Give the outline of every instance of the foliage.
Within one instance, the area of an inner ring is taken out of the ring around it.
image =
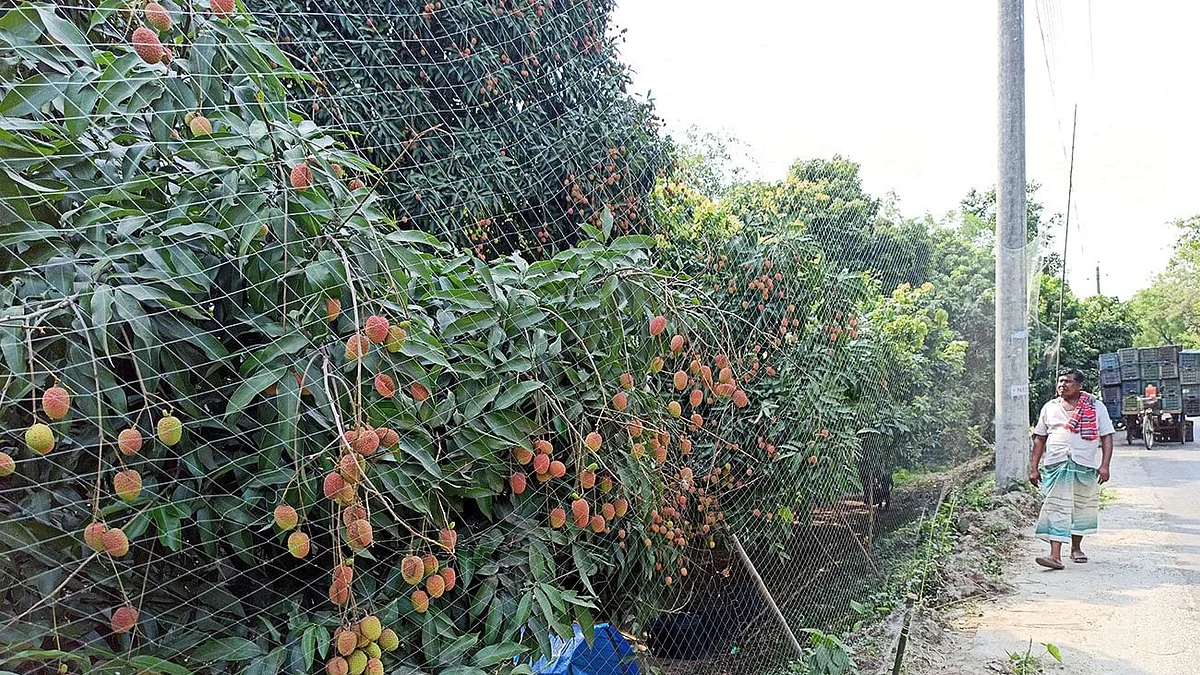
[[[276,38],[293,58],[315,68],[320,80],[307,90],[317,122],[355,132],[361,154],[383,168],[374,183],[403,226],[419,228],[488,257],[517,250],[541,258],[581,240],[580,220],[597,225],[606,206],[614,213],[617,233],[647,232],[650,226],[641,205],[666,157],[651,106],[625,93],[631,75],[618,57],[609,23],[615,0],[567,0],[446,2],[355,0],[268,0],[258,13],[266,25],[276,26]]]
[[[1137,293],[1129,302],[1138,319],[1136,346],[1157,346],[1163,344],[1178,344],[1191,349],[1200,348],[1200,260],[1200,215],[1176,221],[1175,225],[1180,230],[1171,259],[1164,270],[1155,276],[1150,286]]]
[[[147,64],[130,46],[130,16],[113,7],[67,10],[23,5],[0,18],[9,66],[0,103],[10,193],[3,202],[17,217],[6,225],[0,342],[7,370],[2,410],[14,446],[27,426],[44,419],[33,401],[53,384],[69,390],[74,412],[52,426],[57,445],[46,458],[28,452],[5,485],[3,605],[22,619],[5,624],[3,641],[41,660],[58,644],[89,670],[154,663],[157,671],[307,672],[329,654],[330,631],[373,613],[398,632],[403,645],[388,667],[480,674],[521,654],[547,652],[549,631],[568,636],[572,619],[589,627],[601,599],[649,613],[705,539],[723,536],[722,486],[709,486],[703,503],[690,497],[713,464],[721,427],[741,418],[729,395],[714,396],[708,380],[694,419],[669,417],[670,372],[654,374],[656,358],[709,360],[722,343],[713,322],[680,284],[650,269],[646,238],[612,237],[613,221],[603,218],[594,240],[532,265],[518,256],[489,265],[450,250],[429,235],[397,229],[373,191],[346,182],[377,170],[312,123],[288,111],[288,90],[305,80],[244,13],[227,19],[189,9],[165,37],[174,53],[169,64]],[[457,570],[457,585],[422,612],[402,574],[402,558],[424,553]],[[516,496],[505,480],[522,468],[512,450],[547,441],[568,475],[547,482],[530,475],[529,495]],[[92,520],[123,531],[133,544],[129,555],[90,554],[80,538]],[[289,556],[288,535],[270,524],[279,504],[293,505],[313,550]],[[548,513],[579,496],[595,505],[588,527],[551,528]],[[130,502],[114,499],[108,487],[116,469],[138,470],[144,488]],[[128,604],[141,612],[132,635],[113,634],[106,625],[109,614]],[[354,359],[353,341],[366,346],[372,315],[399,332]],[[167,413],[184,420],[182,442],[153,441],[155,425]],[[151,438],[140,452],[124,457],[114,445],[118,432],[132,428]],[[633,373],[624,413],[609,404],[622,373]],[[352,543],[350,521],[369,523],[373,544]],[[340,563],[357,570],[339,602],[336,582]],[[672,333],[648,335],[648,319],[667,314]],[[362,440],[396,432],[395,445],[376,451]],[[666,343],[675,330],[687,335],[687,352],[669,352]],[[701,516],[673,522],[656,511],[664,505]],[[212,134],[188,130],[196,113],[212,121]],[[340,475],[352,485],[328,498],[324,486]],[[582,440],[593,431],[605,439],[600,449],[585,451]],[[302,161],[312,173],[311,187],[292,178]],[[629,516],[608,515],[617,500],[629,500]],[[586,470],[600,475],[593,488],[582,484]]]

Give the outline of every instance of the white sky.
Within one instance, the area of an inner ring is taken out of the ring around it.
[[[996,184],[997,25],[996,0],[867,1],[763,0],[736,3],[724,0],[622,0],[614,17],[617,27],[629,30],[620,52],[634,70],[634,91],[651,96],[673,132],[694,124],[706,130],[726,132],[749,144],[763,178],[782,178],[793,159],[845,155],[859,163],[867,190],[878,197],[895,190],[904,215],[941,214],[954,208],[971,187],[986,188]],[[1102,291],[1126,299],[1166,263],[1175,232],[1168,222],[1200,212],[1200,91],[1198,87],[1200,2],[1182,1],[1054,0],[1026,0],[1027,177],[1044,185],[1038,196],[1050,212],[1065,212],[1072,106],[1080,106],[1067,274],[1079,295],[1095,293],[1095,265],[1100,264]]]

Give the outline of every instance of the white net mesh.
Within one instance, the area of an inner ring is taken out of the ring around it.
[[[660,132],[650,104],[632,97],[607,24],[613,2],[584,0],[436,3],[272,0],[250,7],[228,0],[135,4],[106,0],[94,3],[16,6],[0,17],[0,341],[5,454],[0,459],[0,659],[14,672],[317,672],[329,674],[547,672],[544,661],[575,634],[605,636],[612,660],[675,672],[767,673],[799,658],[786,636],[791,629],[807,651],[836,649],[859,604],[895,580],[873,560],[874,539],[933,503],[937,488],[893,493],[894,468],[943,465],[975,455],[990,433],[987,388],[961,395],[990,377],[988,207],[954,229],[886,216],[846,159],[798,161],[783,181],[746,183]]]

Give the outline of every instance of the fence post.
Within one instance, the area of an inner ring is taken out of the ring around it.
[[[765,585],[752,562],[742,546],[737,536],[731,533],[730,537],[742,563],[754,581],[761,597],[767,603],[790,643],[798,659],[804,658],[804,652],[797,639],[777,605],[768,589]]]

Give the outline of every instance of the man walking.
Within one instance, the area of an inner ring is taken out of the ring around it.
[[[1108,481],[1114,429],[1106,408],[1095,396],[1083,391],[1083,374],[1073,368],[1059,375],[1057,382],[1058,397],[1045,404],[1041,410],[1034,432],[1030,482],[1041,487],[1044,498],[1036,528],[1036,536],[1050,543],[1050,556],[1035,558],[1038,565],[1056,570],[1064,569],[1060,551],[1064,542],[1071,542],[1070,558],[1075,563],[1086,563],[1088,559],[1081,547],[1083,537],[1097,532],[1100,485]]]

